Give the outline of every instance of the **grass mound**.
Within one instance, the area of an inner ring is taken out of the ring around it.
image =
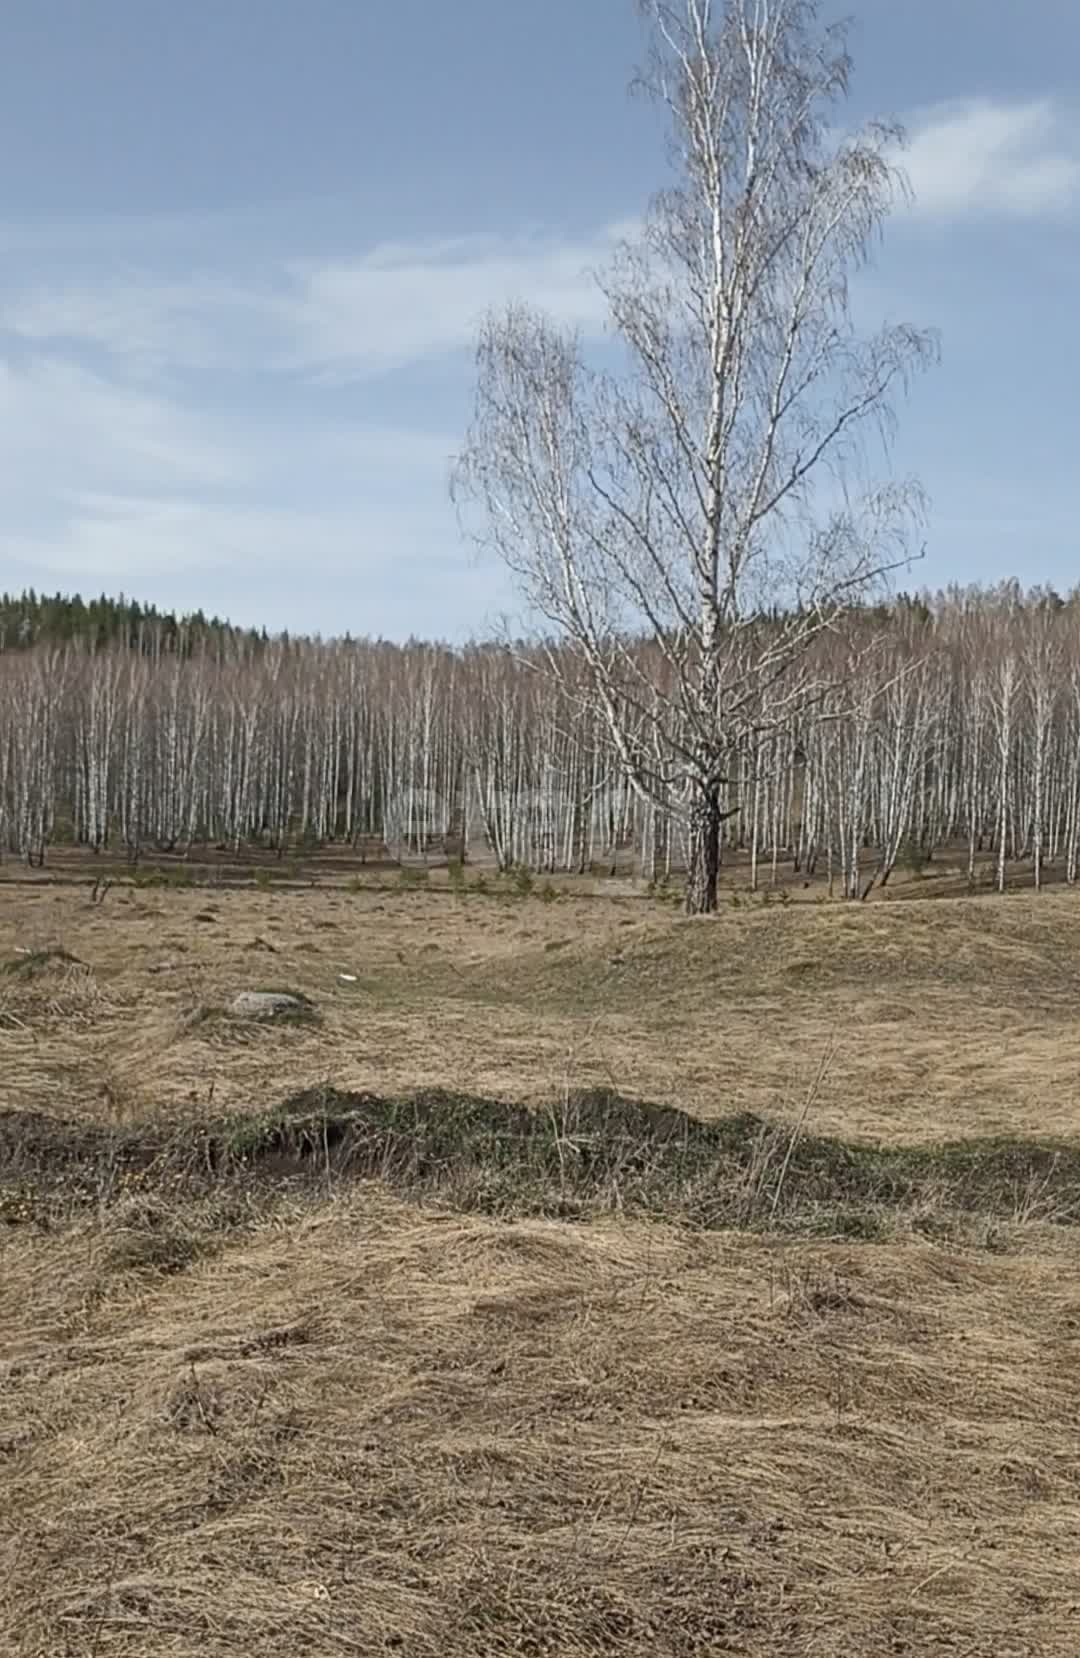
[[[949,1142],[914,1147],[877,1146],[812,1135],[745,1113],[705,1122],[671,1107],[632,1100],[604,1090],[581,1092],[547,1111],[444,1091],[427,1091],[396,1099],[315,1089],[293,1097],[272,1113],[224,1125],[212,1138],[221,1159],[323,1169],[352,1177],[385,1179],[402,1190],[438,1193],[464,1208],[517,1213],[582,1214],[591,1209],[633,1209],[715,1228],[772,1223],[844,1235],[873,1236],[882,1214],[951,1211],[1072,1222],[1080,1218],[1080,1146],[1009,1138]]]
[[[1080,1220],[1080,1145],[1000,1137],[916,1146],[883,1146],[803,1134],[793,1127],[744,1113],[705,1122],[671,1107],[635,1101],[607,1091],[580,1092],[546,1111],[441,1089],[391,1097],[317,1089],[292,1096],[270,1111],[232,1115],[210,1123],[160,1121],[114,1127],[18,1112],[0,1113],[0,1178],[21,1191],[20,1219],[52,1209],[58,1201],[111,1201],[137,1177],[144,1187],[199,1195],[231,1187],[258,1190],[377,1179],[405,1194],[436,1199],[469,1213],[576,1218],[610,1211],[642,1214],[703,1228],[770,1228],[807,1235],[876,1239],[888,1235],[899,1218],[930,1235],[948,1235],[952,1216],[977,1216],[999,1221],[1043,1220],[1069,1226]],[[25,1192],[38,1194],[27,1211]]]

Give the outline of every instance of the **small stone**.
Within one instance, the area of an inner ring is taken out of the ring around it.
[[[248,990],[240,992],[230,1005],[229,1012],[236,1017],[255,1019],[267,1019],[310,1012],[310,1004],[307,1000],[286,992]]]

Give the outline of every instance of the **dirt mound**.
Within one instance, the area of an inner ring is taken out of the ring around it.
[[[703,1121],[681,1111],[596,1089],[568,1095],[546,1110],[439,1089],[390,1097],[323,1089],[303,1091],[271,1109],[210,1120],[162,1118],[119,1125],[16,1111],[0,1112],[0,1183],[20,1190],[20,1213],[54,1214],[80,1202],[109,1203],[138,1177],[146,1189],[200,1197],[220,1190],[274,1191],[377,1178],[408,1194],[450,1202],[463,1211],[568,1218],[615,1211],[647,1213],[703,1228],[756,1227],[872,1239],[886,1235],[898,1222],[946,1232],[957,1216],[978,1216],[983,1222],[1038,1218],[1068,1225],[1080,1221],[1080,1144],[1000,1138],[918,1146],[877,1146],[818,1136],[747,1114]]]

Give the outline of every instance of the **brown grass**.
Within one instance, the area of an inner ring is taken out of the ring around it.
[[[541,1103],[569,1081],[670,1102],[704,1117],[739,1110],[795,1114],[823,1050],[836,1041],[827,1090],[815,1108],[815,1128],[842,1134],[914,1142],[936,1133],[1075,1133],[1080,1090],[1080,956],[1074,948],[1077,908],[1070,894],[894,904],[728,908],[708,922],[689,922],[645,902],[568,899],[551,905],[417,893],[115,893],[99,908],[82,888],[6,889],[0,895],[0,963],[16,960],[15,951],[63,948],[85,966],[63,965],[30,978],[0,973],[0,1072],[9,1106],[97,1114],[105,1106],[119,1115],[256,1106],[290,1089],[323,1084],[384,1092],[437,1085]],[[239,989],[296,987],[314,1000],[323,1021],[318,1028],[248,1029],[204,1014],[225,1007]]]
[[[489,1222],[416,1209],[367,1187],[233,1232],[224,1251],[165,1277],[115,1253],[125,1215],[48,1240],[17,1234],[6,1247],[0,1314],[7,1354],[0,1401],[0,1453],[6,1463],[0,1525],[0,1643],[12,1655],[142,1655],[549,1654],[875,1653],[1070,1654],[1076,1651],[1079,1482],[1074,1423],[1080,1396],[1073,1236],[1034,1237],[1012,1258],[962,1256],[914,1241],[901,1248],[776,1246],[653,1228]]]
[[[992,1227],[951,1228],[932,1200],[885,1244],[710,1231],[617,1212],[585,1221],[485,1217],[340,1172],[277,1192],[220,1179],[192,1194],[164,1161],[154,1176],[129,1168],[94,1204],[35,1221],[12,1201],[0,1239],[0,1648],[14,1658],[344,1658],[348,1655],[751,1655],[951,1654],[953,1658],[1065,1658],[1080,1649],[1079,1242],[1075,1191],[1019,1180]],[[308,1084],[395,1091],[433,1084],[558,1108],[569,1088],[592,1081],[718,1118],[747,1106],[796,1123],[824,1048],[839,1044],[804,1129],[903,1149],[947,1133],[1079,1139],[1076,910],[1068,895],[926,905],[741,907],[699,924],[636,903],[512,902],[418,894],[117,893],[95,907],[81,890],[3,890],[0,965],[22,951],[66,950],[33,973],[0,974],[0,1069],[4,1106],[123,1135],[266,1108]],[[237,989],[294,986],[316,1002],[322,1026],[250,1029],[220,1016]]]

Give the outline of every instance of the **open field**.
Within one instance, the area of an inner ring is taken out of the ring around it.
[[[696,923],[642,900],[407,892],[120,890],[94,905],[85,886],[3,888],[0,911],[0,1650],[19,1658],[542,1654],[950,1655],[1066,1658],[1080,1649],[1080,950],[1072,895],[847,905],[742,903]],[[310,999],[313,1016],[278,1028],[230,1018],[231,997],[247,988],[290,988]]]
[[[0,974],[0,1067],[8,1106],[123,1119],[174,1110],[260,1109],[286,1091],[320,1084],[385,1092],[436,1085],[540,1104],[570,1085],[603,1085],[709,1117],[746,1109],[780,1117],[798,1110],[817,1064],[835,1041],[827,1085],[814,1105],[813,1126],[822,1131],[903,1141],[937,1134],[1076,1133],[1080,1092],[1080,911],[1070,895],[852,906],[740,905],[706,921],[687,921],[643,900],[564,899],[553,903],[393,890],[360,893],[111,891],[104,905],[91,905],[87,887],[5,890],[0,901],[0,963],[18,963],[17,951],[64,950],[76,960],[38,975]],[[321,1015],[318,1026],[253,1032],[207,1017],[243,988],[293,986],[312,997]]]

